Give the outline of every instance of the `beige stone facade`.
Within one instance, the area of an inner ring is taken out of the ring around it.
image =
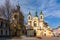
[[[53,32],[52,32],[50,27],[49,26],[45,21],[44,23],[44,15],[41,11],[39,18],[38,17],[37,12],[36,12],[34,17],[33,18],[30,12],[29,11],[28,17],[28,21],[27,25],[31,25],[36,32],[36,36],[39,37],[40,37],[44,36],[49,37],[53,36]]]

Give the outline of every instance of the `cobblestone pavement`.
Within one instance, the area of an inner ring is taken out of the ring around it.
[[[28,37],[22,36],[24,37],[18,38],[15,37],[11,39],[9,38],[0,38],[0,40],[60,40],[60,37],[53,37],[47,38],[45,37],[41,39],[36,37]]]

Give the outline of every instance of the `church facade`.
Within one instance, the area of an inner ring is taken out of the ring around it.
[[[10,27],[10,36],[18,36],[18,37],[22,35],[22,30],[21,26],[23,22],[21,24],[21,19],[22,21],[21,16],[23,19],[22,13],[20,11],[20,6],[18,5],[17,4],[16,9],[14,9],[11,13],[12,21]]]
[[[40,13],[40,17],[38,18],[37,12],[36,12],[34,17],[33,18],[30,12],[29,11],[28,17],[28,21],[26,27],[27,25],[26,29],[27,28],[31,26],[35,32],[36,36],[36,37],[40,37],[45,36],[49,37],[53,36],[53,33],[51,29],[48,24],[44,21],[44,15],[41,11]]]

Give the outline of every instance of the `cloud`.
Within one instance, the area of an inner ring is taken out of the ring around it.
[[[28,11],[31,11],[31,15],[32,13],[34,16],[36,9],[38,12],[39,15],[41,10],[42,10],[45,16],[46,17],[50,15],[55,16],[54,15],[57,14],[58,14],[60,10],[60,5],[58,4],[60,4],[59,0],[34,0],[30,1],[32,0],[10,0],[12,5],[17,5],[18,3],[18,1],[20,2],[19,3],[21,7],[21,10],[25,13],[23,14],[28,14]],[[0,0],[1,4],[3,0]],[[60,18],[59,14],[58,16],[55,17],[58,17],[59,16]],[[52,15],[53,13],[55,14],[53,15]]]
[[[57,21],[60,18],[60,0],[19,0],[19,4],[20,4],[21,10],[22,11],[25,17],[25,22],[27,20],[27,15],[28,15],[28,13],[30,11],[33,17],[34,16],[37,9],[38,14],[40,14],[40,11],[42,11],[43,12],[44,16],[46,18],[48,19],[48,18],[51,18],[52,19],[54,17],[55,18],[55,17],[58,18],[58,19],[56,19]],[[12,5],[16,6],[18,4],[18,0],[10,0]],[[49,23],[51,23],[51,20],[47,20]],[[57,22],[57,25],[60,24],[60,23]],[[53,21],[53,24],[55,25]],[[47,18],[47,17],[49,17]],[[0,2],[1,2],[1,1]],[[55,19],[54,20],[55,20]],[[52,24],[51,24],[52,25]]]
[[[59,11],[60,11],[60,7],[59,4],[55,0],[51,0],[47,3],[47,5],[46,5],[42,8],[43,9],[43,12],[45,14],[46,17],[50,15],[54,16],[55,14],[59,14],[60,12]],[[57,18],[58,16],[60,17],[59,15],[56,16]],[[53,14],[54,14],[54,15]]]

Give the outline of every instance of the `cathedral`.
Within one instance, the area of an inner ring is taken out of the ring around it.
[[[29,32],[31,33],[28,33],[28,30],[27,31],[27,35],[33,34],[37,37],[43,37],[44,36],[49,37],[53,36],[53,34],[52,30],[48,24],[48,22],[47,24],[44,20],[44,15],[41,10],[39,17],[38,19],[37,11],[36,13],[35,11],[35,16],[33,18],[32,16],[30,12],[29,11],[28,17],[28,21],[26,26],[26,30],[27,29],[30,29],[31,31],[31,27],[33,31],[34,29],[33,33]]]

